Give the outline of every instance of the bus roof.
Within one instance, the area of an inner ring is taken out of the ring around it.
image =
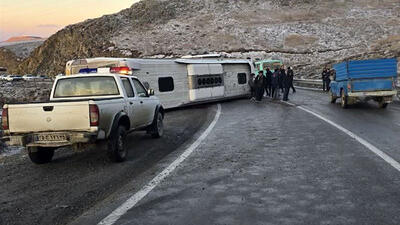
[[[234,59],[212,58],[203,59],[193,58],[185,59],[179,58],[163,59],[159,59],[137,58],[115,58],[103,57],[100,57],[96,58],[79,59],[68,61],[72,63],[75,61],[83,62],[87,63],[106,62],[125,62],[132,63],[147,64],[160,63],[160,64],[164,63],[168,63],[199,64],[212,64],[216,63],[223,64],[246,63],[250,63],[250,61],[249,60],[241,59]]]

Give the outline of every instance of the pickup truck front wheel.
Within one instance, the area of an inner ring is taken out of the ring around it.
[[[43,164],[51,162],[54,155],[54,152],[56,148],[44,147],[29,147],[27,148],[29,157],[33,163],[38,164]]]
[[[334,96],[334,95],[331,91],[330,94],[330,102],[333,104],[336,102],[337,98],[338,97]]]
[[[126,160],[128,153],[126,143],[127,132],[125,127],[121,126],[120,125],[117,129],[115,134],[111,136],[108,142],[108,145],[107,154],[110,160],[114,162],[122,162]]]
[[[164,117],[162,113],[158,112],[152,124],[148,129],[149,129],[148,131],[152,136],[154,138],[158,138],[162,137],[162,136],[164,132],[164,126],[163,121]]]
[[[343,108],[347,108],[348,106],[348,98],[345,94],[343,90],[341,92],[341,107]]]

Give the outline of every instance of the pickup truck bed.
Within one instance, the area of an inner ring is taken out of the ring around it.
[[[336,72],[336,76],[331,84],[331,102],[333,103],[337,98],[341,98],[342,102],[342,107],[347,107],[347,105],[363,99],[372,99],[378,102],[381,108],[385,108],[392,100],[393,96],[397,94],[396,86],[397,78],[397,59],[393,58],[394,59],[381,59],[352,61],[348,61],[333,65]]]
[[[18,134],[21,133],[37,132],[56,131],[63,131],[67,130],[74,131],[90,131],[89,116],[89,101],[77,101],[73,102],[69,102],[65,103],[61,102],[55,102],[31,104],[13,104],[8,106],[8,113],[13,116],[9,117],[10,128],[9,126],[10,133]]]

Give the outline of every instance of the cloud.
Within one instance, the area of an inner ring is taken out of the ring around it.
[[[61,25],[53,24],[40,24],[35,27],[40,28],[59,28],[60,26]]]

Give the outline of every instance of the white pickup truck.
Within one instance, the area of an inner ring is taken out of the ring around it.
[[[26,147],[31,161],[38,164],[48,163],[52,160],[55,149],[65,146],[78,147],[88,143],[94,143],[101,140],[107,140],[107,152],[110,159],[116,162],[123,162],[127,156],[126,136],[128,132],[136,130],[145,130],[155,138],[161,137],[163,133],[163,126],[164,110],[158,98],[154,96],[154,91],[146,88],[136,77],[107,73],[101,74],[81,74],[64,77],[58,77],[54,82],[49,102],[43,103],[21,104],[7,104],[3,106],[2,117],[2,126],[6,142],[10,145]]]

